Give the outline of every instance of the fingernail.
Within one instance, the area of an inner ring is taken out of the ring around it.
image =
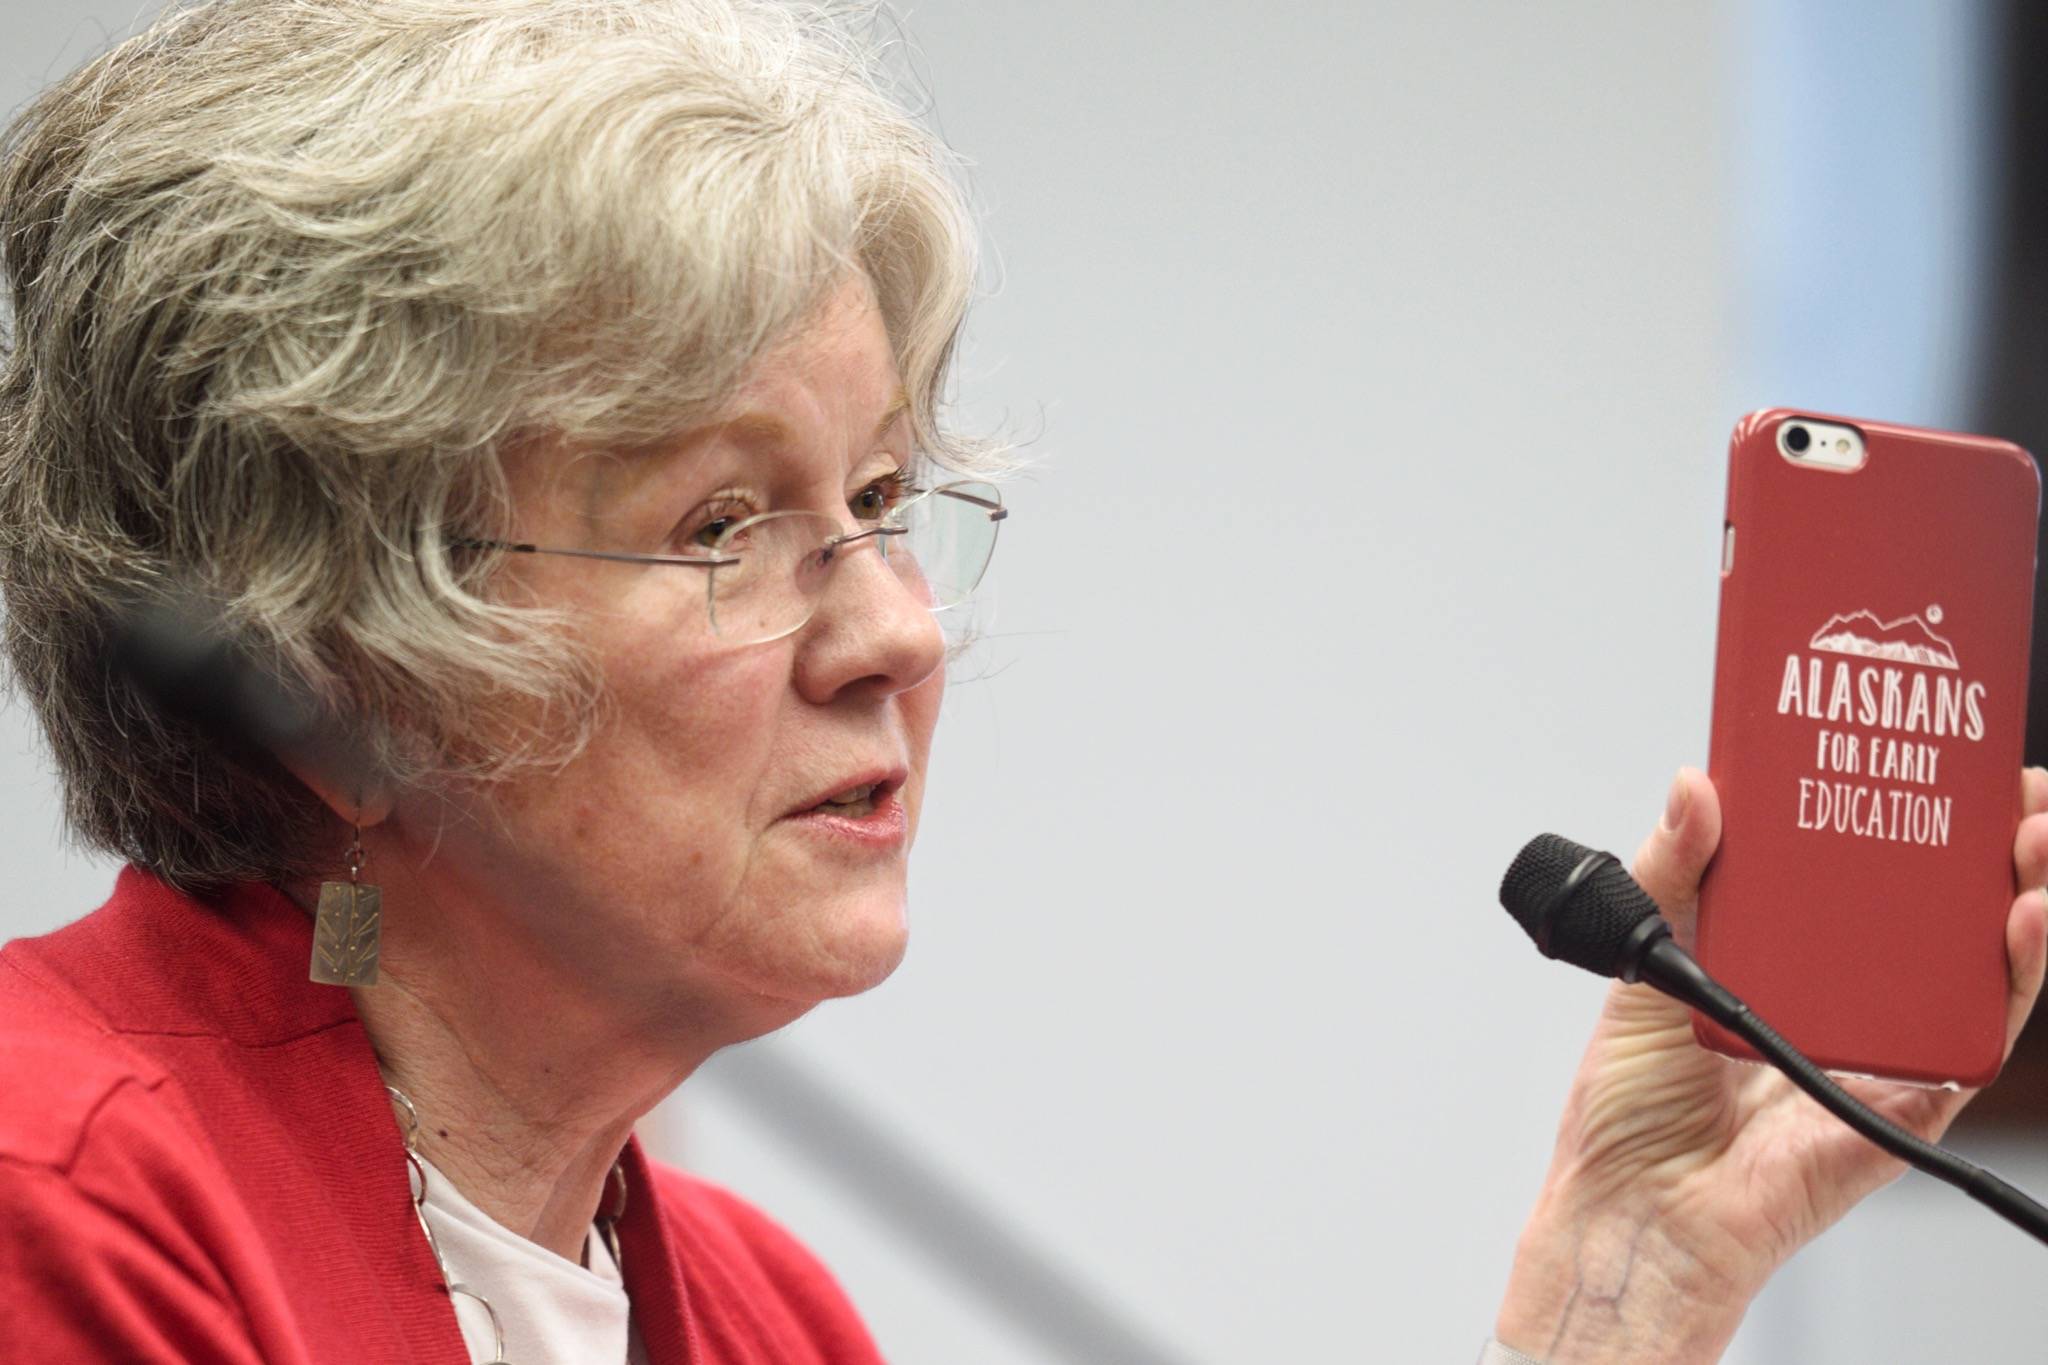
[[[1681,769],[1670,788],[1661,826],[1666,833],[1676,832],[1682,823],[1690,800],[1690,791],[1685,772]]]

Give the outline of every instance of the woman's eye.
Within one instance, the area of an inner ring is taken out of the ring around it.
[[[873,481],[860,490],[849,503],[849,507],[858,519],[865,521],[878,521],[908,496],[911,491],[909,474],[899,468]]]
[[[705,504],[684,521],[678,529],[678,540],[684,548],[694,551],[712,550],[738,525],[754,513],[746,503],[721,498]]]

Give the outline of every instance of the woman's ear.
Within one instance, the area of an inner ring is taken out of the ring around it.
[[[359,828],[370,828],[389,818],[394,802],[393,795],[387,784],[337,780],[297,756],[280,753],[278,761],[344,823]]]

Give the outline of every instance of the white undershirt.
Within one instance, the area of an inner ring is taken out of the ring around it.
[[[452,1282],[465,1284],[488,1300],[504,1333],[505,1359],[512,1365],[646,1365],[645,1350],[633,1325],[620,1270],[594,1225],[586,1237],[585,1265],[576,1264],[500,1225],[476,1207],[436,1168],[421,1158],[427,1174],[424,1212],[438,1242]],[[492,1361],[493,1340],[489,1314],[473,1298],[457,1293],[452,1298],[471,1360],[479,1365]]]

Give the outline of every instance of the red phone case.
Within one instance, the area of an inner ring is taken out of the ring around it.
[[[1778,409],[1745,416],[1731,437],[1727,515],[1733,544],[1722,583],[1709,767],[1725,816],[1722,842],[1702,887],[1696,952],[1704,967],[1820,1066],[1931,1084],[1987,1084],[2002,1064],[2007,971],[2003,929],[2014,894],[2011,846],[2018,826],[2040,477],[2029,454],[2006,441]],[[1865,438],[1865,463],[1848,472],[1801,465],[1779,451],[1778,426],[1793,417],[1853,425]],[[1755,1058],[1748,1046],[1697,1014],[1694,1029],[1702,1044],[1732,1056]]]

